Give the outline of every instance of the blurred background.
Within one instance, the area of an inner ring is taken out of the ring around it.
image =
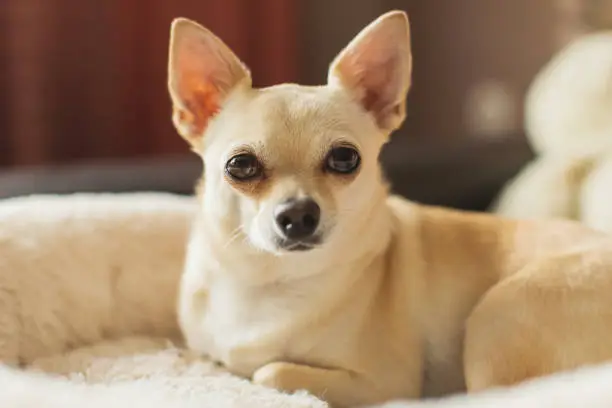
[[[178,16],[193,18],[213,30],[250,66],[257,86],[289,81],[316,85],[324,82],[329,61],[363,26],[389,9],[404,9],[410,14],[414,57],[414,85],[409,98],[409,118],[382,158],[395,190],[417,201],[473,209],[484,209],[498,189],[528,161],[532,155],[523,133],[523,99],[528,86],[545,63],[572,38],[607,25],[603,11],[610,1],[580,0],[241,0],[109,0],[98,2],[70,0],[0,0],[0,197],[42,192],[158,190],[189,194],[201,166],[171,126],[169,100],[166,89],[166,63],[170,20]]]

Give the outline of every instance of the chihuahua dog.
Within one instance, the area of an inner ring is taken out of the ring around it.
[[[286,84],[260,89],[253,88],[249,70],[216,35],[194,22],[179,18],[172,23],[169,62],[169,84],[175,127],[204,162],[205,170],[198,191],[200,210],[191,235],[179,294],[178,317],[188,346],[221,362],[233,373],[287,392],[306,390],[338,406],[366,405],[397,398],[414,398],[502,386],[612,358],[612,239],[574,223],[506,220],[487,215],[423,206],[390,195],[378,161],[379,151],[405,118],[405,100],[411,84],[412,59],[407,15],[396,10],[379,17],[354,38],[330,65],[327,85],[312,87]]]

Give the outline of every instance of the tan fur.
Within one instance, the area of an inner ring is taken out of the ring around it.
[[[380,149],[404,118],[404,101],[410,82],[411,60],[407,17],[396,11],[380,17],[357,36],[332,64],[327,86],[309,87],[288,84],[262,89],[251,89],[249,71],[236,72],[237,60],[218,39],[195,23],[181,20],[173,25],[171,51],[179,44],[196,44],[186,56],[170,51],[170,90],[178,110],[187,107],[174,85],[181,82],[181,59],[203,59],[200,82],[223,84],[215,98],[221,103],[218,113],[208,116],[204,109],[183,117],[201,117],[208,124],[203,132],[185,122],[176,125],[206,163],[199,216],[192,232],[179,298],[179,321],[189,347],[222,362],[230,371],[284,391],[307,390],[339,406],[368,404],[401,397],[414,398],[463,390],[476,391],[612,358],[612,241],[603,235],[572,223],[519,222],[483,215],[422,206],[389,195],[377,161]],[[322,245],[305,252],[286,252],[274,245],[273,208],[288,198],[309,196],[321,206]],[[270,175],[265,195],[249,194],[226,180],[224,165],[239,146],[250,146]],[[361,169],[349,180],[322,170],[327,151],[339,141],[353,144],[361,153]]]

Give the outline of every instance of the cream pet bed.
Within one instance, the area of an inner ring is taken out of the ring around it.
[[[0,201],[0,360],[0,408],[190,408],[261,407],[314,408],[327,406],[321,401],[303,393],[287,395],[257,386],[228,374],[211,362],[180,347],[180,336],[174,315],[177,284],[190,223],[196,204],[191,198],[152,193],[117,195],[34,196]],[[573,373],[504,391],[495,391],[484,395],[429,402],[399,403],[388,406],[501,407],[612,407],[612,369],[606,366],[582,373]]]

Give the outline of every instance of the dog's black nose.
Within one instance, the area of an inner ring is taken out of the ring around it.
[[[294,240],[299,240],[311,237],[317,228],[320,218],[320,206],[313,200],[307,197],[306,199],[290,200],[278,206],[275,212],[276,222],[281,231],[287,239]]]

